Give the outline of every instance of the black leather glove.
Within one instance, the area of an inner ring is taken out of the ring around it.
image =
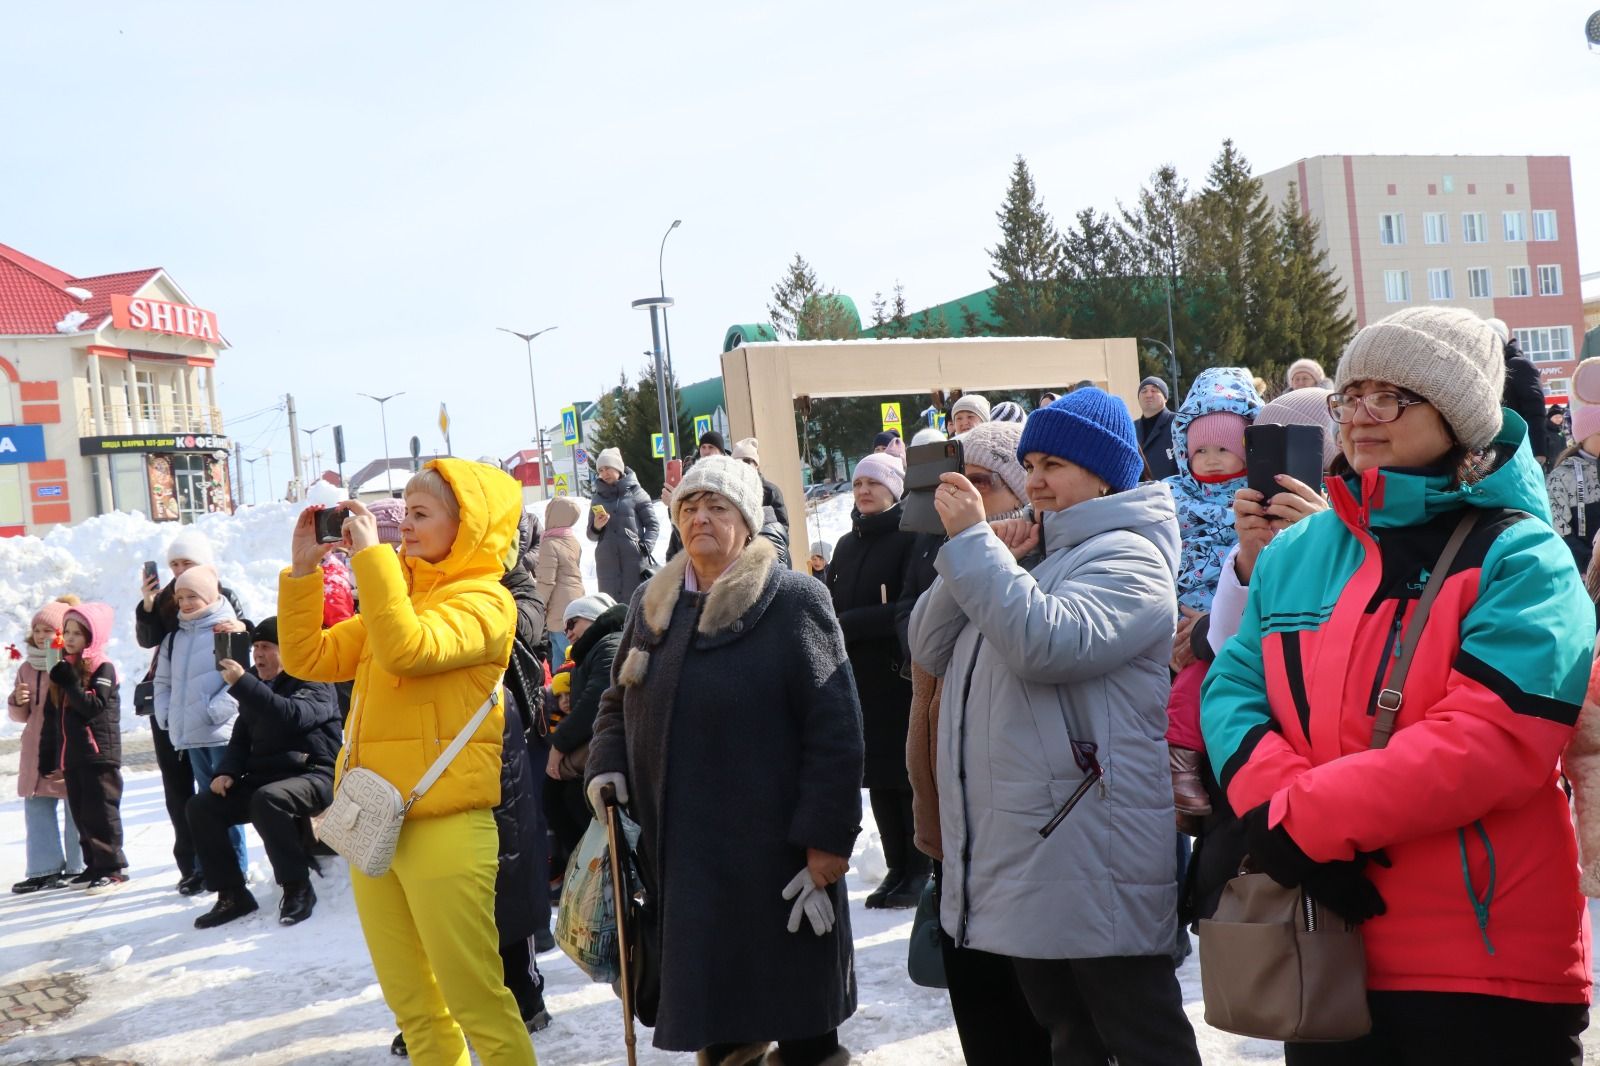
[[[1386,867],[1391,864],[1383,852],[1358,854],[1354,860],[1319,863],[1307,856],[1282,825],[1268,828],[1268,806],[1263,804],[1243,814],[1250,863],[1253,868],[1268,875],[1284,887],[1303,887],[1312,898],[1330,908],[1350,922],[1358,923],[1386,912],[1386,905],[1381,895],[1362,871],[1370,860]]]
[[[50,680],[62,688],[75,688],[78,684],[78,679],[75,667],[64,658],[51,669],[49,676]]]

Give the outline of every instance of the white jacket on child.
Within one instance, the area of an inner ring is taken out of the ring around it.
[[[174,747],[180,750],[228,744],[239,708],[216,666],[213,626],[237,619],[227,599],[221,598],[194,620],[180,620],[180,628],[160,645],[155,678],[155,720],[169,734]]]

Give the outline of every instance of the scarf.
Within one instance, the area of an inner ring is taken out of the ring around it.
[[[546,538],[571,538],[574,536],[573,527],[569,526],[562,526],[560,527],[553,527],[545,530],[543,536]]]
[[[30,642],[24,644],[25,656],[27,663],[42,674],[48,674],[49,668],[47,662],[47,649],[37,648]]]

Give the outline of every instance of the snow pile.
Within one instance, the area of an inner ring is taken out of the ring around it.
[[[146,728],[133,711],[132,688],[148,670],[152,652],[137,646],[134,611],[140,599],[141,567],[145,560],[156,560],[164,584],[171,576],[166,564],[166,546],[182,527],[172,523],[154,523],[139,514],[113,513],[75,525],[57,527],[44,537],[0,538],[0,645],[22,646],[33,614],[44,603],[69,592],[83,600],[107,602],[115,608],[117,623],[106,650],[122,676],[123,731]],[[242,508],[236,515],[205,515],[193,525],[212,542],[222,582],[238,594],[249,618],[260,619],[275,614],[279,572],[289,564],[292,530],[300,506],[289,502]],[[576,534],[583,553],[583,577],[588,590],[595,590],[594,547],[580,531]],[[0,692],[11,692],[17,661],[0,653]],[[8,718],[0,722],[0,736],[15,735],[22,727]],[[542,519],[546,504],[541,500],[527,508]],[[666,544],[665,510],[658,505],[663,523],[662,552]]]
[[[65,286],[63,291],[77,299],[81,302],[85,302],[92,298],[92,292],[81,287],[75,286]]]
[[[55,324],[55,328],[59,333],[68,334],[77,332],[89,318],[88,314],[80,310],[73,310],[64,315],[62,319]]]

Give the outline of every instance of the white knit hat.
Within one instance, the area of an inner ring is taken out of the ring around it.
[[[621,473],[625,473],[625,467],[620,448],[604,448],[599,454],[596,461],[597,469],[602,470],[608,468],[614,469]]]
[[[572,600],[566,608],[563,615],[563,623],[576,619],[595,620],[608,609],[616,605],[616,601],[608,594],[601,592]]]
[[[1404,309],[1362,329],[1346,348],[1337,368],[1335,391],[1341,392],[1354,381],[1383,381],[1414,392],[1437,408],[1459,442],[1472,450],[1488,447],[1502,428],[1501,407],[1505,370],[1501,341],[1487,322],[1472,312],[1457,308],[1428,306]]]
[[[1024,428],[1022,423],[991,421],[975,427],[962,436],[964,462],[984,467],[993,471],[1020,503],[1027,500],[1026,486],[1027,476],[1016,453]]]
[[[1315,377],[1318,387],[1326,379],[1326,375],[1321,365],[1317,362],[1308,358],[1304,358],[1292,362],[1285,373],[1285,383],[1291,383],[1297,371],[1303,370],[1312,373]]]
[[[991,406],[986,397],[980,394],[971,393],[962,395],[951,408],[950,416],[953,421],[956,414],[965,411],[975,414],[981,421],[988,422],[991,417]]]
[[[180,531],[169,544],[167,551],[167,558],[169,566],[173,560],[184,559],[201,566],[215,566],[214,550],[205,535],[191,528]]]
[[[699,460],[684,476],[673,493],[670,511],[672,522],[676,526],[682,501],[697,493],[712,492],[727,498],[740,512],[753,536],[763,527],[763,485],[755,468],[729,457],[711,456]]]
[[[932,427],[925,427],[913,435],[911,446],[919,446],[931,443],[942,442],[948,439],[944,433]]]
[[[738,440],[734,445],[732,451],[732,459],[743,461],[747,459],[759,466],[760,462],[758,440],[753,437]]]

